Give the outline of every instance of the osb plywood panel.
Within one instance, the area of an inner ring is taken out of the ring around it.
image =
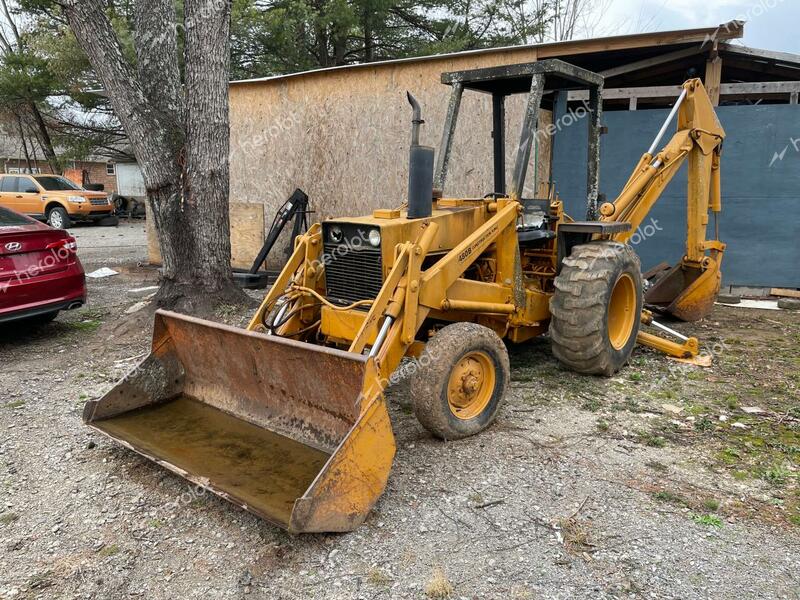
[[[231,265],[236,268],[250,268],[264,242],[265,234],[264,205],[260,204],[231,202],[230,209],[232,256]],[[149,203],[146,203],[146,233],[148,253],[149,264],[162,265],[162,259]]]
[[[407,183],[407,160],[412,114],[404,93],[409,89],[421,103],[425,121],[420,142],[438,148],[451,87],[440,84],[440,72],[524,62],[536,59],[535,49],[519,49],[485,56],[449,57],[437,61],[388,65],[315,74],[231,87],[231,196],[240,201],[264,204],[267,221],[297,186],[309,194],[316,219],[370,212],[373,208],[399,206],[405,199]],[[445,195],[458,196],[482,196],[492,190],[491,96],[465,91],[454,141]],[[512,173],[525,99],[518,95],[507,100],[507,174]],[[532,152],[528,189],[535,194],[534,174],[538,171],[540,181],[549,178],[549,149]]]
[[[251,204],[232,202],[230,206],[230,218],[232,254],[232,267],[249,269],[264,243],[265,235],[264,204]]]

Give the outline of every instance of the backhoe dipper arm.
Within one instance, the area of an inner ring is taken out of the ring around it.
[[[639,227],[685,160],[689,159],[687,243],[685,261],[700,264],[704,259],[706,250],[723,251],[724,247],[717,239],[706,242],[706,227],[708,220],[708,212],[719,213],[721,209],[719,160],[721,145],[725,135],[704,86],[699,79],[691,79],[684,83],[682,92],[670,114],[650,148],[643,156],[620,194],[613,203],[604,203],[600,209],[602,222],[631,222],[631,229],[611,236],[617,241],[627,242]],[[664,148],[657,154],[653,154],[676,114],[678,115],[678,130]]]

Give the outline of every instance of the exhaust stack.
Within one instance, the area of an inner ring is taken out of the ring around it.
[[[421,110],[419,102],[407,91],[407,98],[413,109],[412,126],[412,133],[409,162],[408,206],[407,215],[409,219],[423,218],[430,217],[432,213],[434,157],[434,148],[429,146],[423,146],[419,144],[419,135],[420,127],[424,122],[421,117]]]

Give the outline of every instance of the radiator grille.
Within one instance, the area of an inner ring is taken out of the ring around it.
[[[108,200],[104,198],[102,199],[90,199],[90,200],[91,205],[98,206],[108,205]]]
[[[352,303],[360,300],[373,299],[377,296],[383,284],[381,250],[373,248],[363,248],[355,249],[325,242],[324,247],[325,256],[327,296],[330,300],[345,303]]]

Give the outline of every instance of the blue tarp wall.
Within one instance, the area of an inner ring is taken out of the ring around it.
[[[723,263],[723,285],[800,288],[800,105],[748,105],[717,108],[717,112],[727,135],[723,148],[722,169],[722,187],[723,209],[720,221],[720,237],[727,245]],[[600,188],[610,202],[616,197],[642,154],[650,145],[669,110],[606,111],[602,122],[610,131],[601,137],[601,165]],[[636,245],[644,270],[664,261],[674,264],[684,254],[686,226],[686,164],[657,203],[650,215],[659,229]],[[576,219],[585,219],[586,191],[587,118],[557,131],[554,137],[552,174],[556,187],[568,213]],[[674,131],[674,124],[662,143],[666,143]],[[709,235],[714,231],[709,223]]]

